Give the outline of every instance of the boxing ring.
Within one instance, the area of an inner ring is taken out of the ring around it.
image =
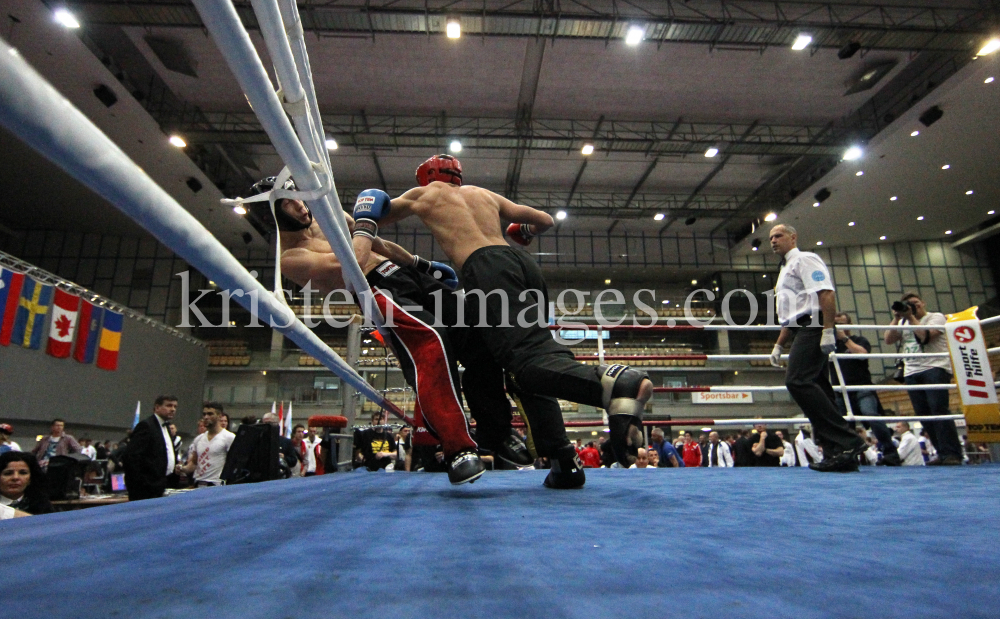
[[[7,588],[0,604],[2,616],[21,617],[360,617],[390,613],[394,617],[621,617],[638,613],[744,617],[990,617],[1000,605],[1000,562],[991,543],[1000,513],[995,466],[898,469],[869,467],[854,475],[821,475],[804,468],[590,470],[584,490],[555,492],[541,487],[546,471],[491,472],[475,485],[448,487],[443,476],[360,472],[191,491],[162,499],[0,522]],[[3,42],[0,46],[0,123],[104,197],[224,289],[246,291],[236,300],[264,319],[381,408],[406,416],[300,322],[286,304],[254,279],[217,240]],[[352,255],[320,123],[297,6],[293,0],[252,0],[281,87],[277,94],[230,2],[193,0],[338,257]],[[651,425],[746,425],[759,419],[650,421]],[[368,288],[356,263],[343,259],[345,279],[360,294]],[[705,361],[729,363],[765,359],[767,355],[705,355]],[[736,386],[661,388],[657,391],[715,391]],[[377,326],[381,317],[366,303],[366,313]],[[740,327],[673,325],[674,329]],[[599,349],[599,361],[619,360]]]

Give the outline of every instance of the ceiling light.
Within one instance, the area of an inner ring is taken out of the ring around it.
[[[336,150],[340,147],[337,142],[334,138],[327,138],[325,141],[325,145],[328,151]]]
[[[995,210],[991,210],[986,214],[991,215],[995,214]]]
[[[611,279],[606,279],[605,281],[605,285],[610,285],[611,283]]]
[[[814,202],[812,206],[814,207],[818,207],[822,204],[819,202]]]
[[[777,218],[777,214],[773,212],[770,212],[772,213],[768,213],[764,218],[764,221],[771,222],[775,221]]]
[[[898,196],[892,196],[891,198],[890,196],[890,201],[896,201],[898,200]]]
[[[947,235],[951,235],[952,234],[952,230],[949,230],[945,231],[946,236]]]
[[[983,82],[986,84],[989,84],[993,82],[994,81],[994,77],[990,76],[992,77],[985,78],[987,79]]]
[[[767,277],[767,275],[765,274],[761,276],[763,277],[762,278],[766,279]]]
[[[705,153],[705,157],[710,158],[717,156],[719,152],[718,148],[714,147],[711,147],[707,149]]]
[[[817,241],[816,244],[817,246],[821,246],[823,245],[823,241]]]
[[[879,240],[885,240],[888,238],[884,235],[883,235],[879,237]]]
[[[174,135],[175,136],[170,136],[169,140],[170,144],[174,145],[175,147],[182,148],[186,147],[186,143],[181,137]]]
[[[80,24],[73,14],[68,10],[64,8],[54,10],[53,17],[56,22],[65,27],[71,29],[75,29],[80,27]]]
[[[856,146],[852,146],[845,151],[842,157],[843,160],[847,161],[851,161],[856,160],[862,157],[863,153],[862,149]]]
[[[919,135],[919,130],[914,130],[910,135],[911,137],[915,137]]]
[[[665,217],[666,216],[662,213],[658,213],[654,215],[654,220],[657,221],[662,221]]]
[[[864,172],[859,170],[860,171],[856,172],[856,176],[863,176],[864,174]]]
[[[948,164],[944,164],[941,169],[943,170],[947,170],[950,169],[950,165]]]
[[[561,211],[557,211],[555,218],[558,220],[565,220],[567,217],[567,212],[563,210],[559,210]]]
[[[668,304],[669,302],[668,300],[664,300],[663,299],[662,304]]]
[[[758,251],[759,248],[757,247],[752,247],[752,251]]]
[[[856,222],[852,221],[848,223],[849,228],[850,227],[852,227],[856,225]]]
[[[974,191],[973,190],[969,190],[965,192],[965,195],[973,195]]]
[[[581,151],[582,155],[586,155],[584,156],[591,155],[594,151],[594,145],[590,144],[586,144],[582,147]]]
[[[691,282],[692,285],[697,285],[697,283],[698,283],[696,279],[693,279]]]
[[[460,38],[461,34],[461,26],[459,20],[454,19],[447,21],[446,30],[447,38],[454,39]]]
[[[241,205],[238,205],[233,208],[234,212],[242,216],[242,215],[246,215],[247,211],[246,208]]]
[[[1000,38],[995,37],[986,42],[976,55],[981,56],[991,54],[999,49],[1000,49]]]
[[[918,216],[917,219],[917,221],[922,221],[924,220],[924,216]]]
[[[796,38],[792,46],[792,50],[800,51],[806,48],[813,40],[811,35],[804,33],[800,33]]]
[[[643,40],[645,32],[645,28],[641,26],[630,26],[626,35],[625,42],[627,45],[634,46],[638,45]]]
[[[454,140],[450,143],[449,148],[450,152],[454,153],[458,153],[462,151],[462,144],[458,140]]]

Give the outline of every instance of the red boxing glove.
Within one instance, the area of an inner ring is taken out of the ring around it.
[[[536,234],[531,231],[530,224],[511,223],[506,230],[506,235],[515,242],[523,246],[528,246]]]

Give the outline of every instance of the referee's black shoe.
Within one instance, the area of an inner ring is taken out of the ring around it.
[[[448,477],[451,484],[456,485],[467,483],[472,483],[485,473],[485,466],[475,451],[460,451],[451,457],[448,467]]]
[[[494,451],[495,457],[502,461],[506,468],[520,469],[532,465],[534,460],[531,456],[527,447],[520,438],[512,434]]]
[[[809,464],[809,468],[821,472],[855,472],[859,470],[858,465],[858,457],[864,453],[868,447],[864,441],[859,441],[856,447],[819,462]]]

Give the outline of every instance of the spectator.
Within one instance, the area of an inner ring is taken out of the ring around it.
[[[713,431],[709,435],[709,443],[706,456],[708,467],[728,468],[734,466],[733,460],[728,443],[721,441],[718,432]]]
[[[601,464],[601,456],[599,451],[597,450],[593,441],[590,441],[587,445],[580,453],[579,456],[584,468],[600,468]]]
[[[784,433],[780,430],[775,431],[775,435],[781,440],[784,452],[780,459],[779,466],[792,467],[796,466],[796,460],[794,448],[785,438]]]
[[[698,442],[702,457],[701,462],[699,466],[704,467],[708,467],[708,459],[707,461],[708,453],[709,439],[707,435],[703,432],[700,436]]]
[[[637,450],[636,461],[628,468],[633,469],[644,469],[649,468],[649,463],[648,459],[647,450],[643,448],[640,448]]]
[[[750,431],[745,429],[740,431],[739,437],[735,441],[733,445],[732,452],[735,467],[745,467],[754,465],[752,449],[752,444],[749,437]]]
[[[110,441],[106,441],[102,442],[98,441],[95,445],[96,460],[107,460],[110,453]]]
[[[784,447],[780,438],[775,434],[768,432],[765,424],[755,424],[754,428],[756,432],[751,439],[752,466],[765,467],[776,467],[780,466],[780,460],[784,452]]]
[[[386,468],[392,461],[395,455],[396,447],[394,439],[385,424],[387,420],[386,414],[382,412],[375,412],[371,418],[371,427],[363,430],[356,430],[354,437],[355,448],[359,450],[363,458],[364,466],[370,471],[376,471]]]
[[[229,417],[227,413],[222,412],[220,416],[220,427],[224,430],[228,430],[229,424]]]
[[[865,441],[868,446],[864,453],[859,456],[858,461],[859,465],[875,465],[878,463],[879,453],[877,448],[877,444],[872,437],[869,436],[864,427],[858,427],[856,430],[860,438]]]
[[[311,476],[325,473],[325,469],[322,457],[322,452],[321,447],[322,443],[322,439],[319,435],[320,428],[316,427],[309,427],[305,438],[308,448],[312,451],[314,460],[314,465],[311,471],[306,471],[306,476]]]
[[[86,456],[91,460],[95,460],[97,456],[96,450],[91,444],[91,439],[87,438],[82,438],[80,441],[81,447],[81,451],[80,453]]]
[[[22,451],[18,443],[11,441],[10,438],[14,431],[11,425],[5,423],[0,425],[0,455],[9,451]]]
[[[938,456],[937,452],[930,438],[926,429],[921,429],[920,435],[918,440],[921,447],[922,455],[925,462],[926,463],[937,460]]]
[[[203,404],[202,417],[206,431],[198,435],[192,443],[186,463],[179,467],[180,471],[193,476],[195,486],[200,487],[221,485],[221,475],[230,448],[235,438],[235,434],[222,427],[222,405],[214,402],[207,402]]]
[[[403,425],[396,437],[397,448],[396,453],[396,460],[394,470],[399,471],[409,471],[412,461],[411,454],[412,446],[411,427]]]
[[[652,447],[658,454],[658,467],[670,467],[681,468],[685,466],[682,458],[673,445],[665,440],[664,431],[660,428],[654,428],[651,432]]]
[[[81,452],[81,447],[74,437],[65,433],[65,421],[57,418],[52,421],[50,428],[50,435],[45,437],[38,442],[32,451],[38,461],[39,465],[43,471],[47,469],[50,459],[55,456]]]
[[[293,427],[292,444],[294,451],[299,457],[299,465],[293,471],[293,476],[299,477],[306,476],[307,471],[315,475],[316,464],[315,454],[308,444],[305,440],[305,428],[300,423]]]
[[[261,418],[261,423],[263,423],[279,426],[279,439],[278,443],[279,465],[285,478],[290,477],[295,469],[299,464],[299,458],[290,438],[281,435],[280,430],[280,420],[277,414],[269,412]]]
[[[159,395],[154,402],[154,414],[138,424],[133,428],[122,458],[125,471],[125,479],[130,501],[143,500],[162,496],[166,489],[168,476],[174,473],[176,466],[176,459],[172,441],[167,426],[173,419],[176,413],[178,401],[175,395]]]
[[[651,468],[658,468],[659,459],[658,452],[653,449],[647,449],[648,465]]]
[[[916,293],[907,293],[900,302],[893,303],[894,318],[890,324],[935,326],[943,328],[899,331],[891,330],[885,333],[885,342],[890,345],[902,341],[904,353],[946,353],[944,357],[924,358],[904,357],[904,380],[907,385],[943,384],[952,382],[951,360],[943,327],[947,321],[944,315],[938,312],[928,312],[925,304]],[[922,424],[939,456],[928,464],[962,465],[962,452],[954,420],[941,421],[923,421]],[[908,392],[916,416],[949,415],[949,391],[940,390],[912,390]]]
[[[689,431],[684,435],[683,452],[682,457],[686,467],[697,467],[701,466],[702,456],[702,452],[700,446],[694,439],[693,435]]]
[[[20,451],[10,451],[0,455],[0,505],[34,515],[51,513],[53,509],[46,492],[45,475],[34,456]]]
[[[812,439],[810,433],[802,427],[795,439],[796,456],[798,461],[797,466],[806,467],[813,462],[821,462],[824,457]]]
[[[918,439],[914,436],[907,422],[899,422],[895,424],[895,433],[899,440],[899,444],[897,450],[903,466],[924,466],[925,462]]]

